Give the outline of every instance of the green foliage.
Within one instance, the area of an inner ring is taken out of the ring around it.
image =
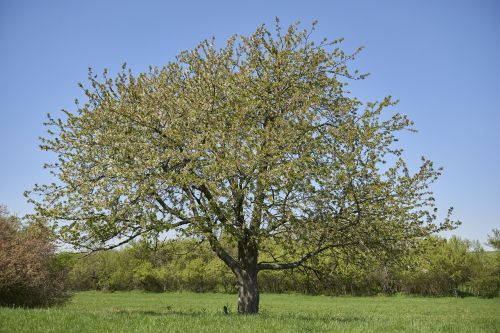
[[[148,291],[187,290],[202,292],[207,291],[234,291],[234,276],[225,266],[210,250],[205,244],[200,246],[195,242],[188,240],[182,241],[170,241],[163,243],[158,243],[154,249],[147,241],[136,242],[126,249],[94,253],[87,256],[76,255],[69,277],[69,286],[75,290],[123,290],[140,289]]]
[[[418,250],[396,260],[366,255],[362,258],[358,255],[352,256],[340,253],[320,256],[313,263],[312,267],[307,266],[288,271],[264,271],[259,274],[260,291],[276,293],[295,292],[309,294],[342,295],[368,295],[401,293],[434,296],[453,296],[474,295],[484,297],[493,297],[500,294],[497,253],[485,252],[479,244],[454,237],[448,240],[434,236],[421,242]],[[152,244],[146,241],[135,242],[125,249],[96,253],[86,257],[68,260],[73,263],[70,273],[70,286],[76,290],[126,290],[137,289],[149,291],[235,292],[237,283],[233,274],[217,257],[205,242],[201,243],[194,240],[171,240]],[[279,253],[281,249],[275,249],[274,253]]]
[[[500,251],[500,229],[493,229],[492,231],[492,235],[489,235],[488,240],[488,244],[495,249],[495,250]]]
[[[134,270],[134,279],[138,281],[143,289],[149,291],[160,291],[163,289],[160,283],[161,280],[157,270],[154,269],[152,263],[145,261],[139,263],[137,267]]]
[[[468,257],[468,253],[470,242],[453,237],[449,240],[433,237],[423,243],[420,254],[410,257],[411,270],[404,273],[403,278],[407,282],[406,291],[412,293],[417,293],[423,295],[457,295],[459,286],[470,278],[471,274]]]
[[[87,290],[91,289],[112,291],[117,290],[130,290],[138,287],[134,278],[134,268],[140,262],[125,251],[123,252],[110,251],[103,253],[98,253],[81,258],[81,256],[77,257],[69,275],[69,285],[76,290]]]
[[[476,271],[476,273],[470,281],[470,285],[476,295],[484,297],[497,297],[500,293],[500,229],[493,229],[492,234],[488,238],[488,244],[496,250],[495,252],[485,253],[479,260],[481,264]]]
[[[361,49],[347,55],[340,47],[342,40],[314,42],[311,36],[315,28],[300,30],[296,23],[283,32],[278,21],[274,33],[263,25],[250,36],[232,37],[222,48],[217,48],[214,41],[204,41],[192,50],[181,52],[173,63],[135,75],[124,67],[114,78],[104,71],[102,78],[89,71],[90,87],[83,89],[87,100],[74,111],[65,111],[61,118],[48,117],[49,136],[42,141],[42,149],[56,153],[59,160],[47,166],[58,179],[51,185],[36,185],[32,193],[27,193],[38,215],[50,220],[63,241],[85,249],[101,249],[115,246],[139,237],[156,237],[159,233],[175,229],[178,234],[207,239],[212,249],[231,269],[242,284],[244,279],[254,279],[258,271],[298,267],[323,252],[338,254],[337,250],[402,254],[429,234],[455,226],[448,218],[441,224],[436,223],[434,198],[428,187],[441,173],[425,158],[415,174],[409,171],[397,145],[397,132],[412,129],[412,123],[404,114],[388,111],[396,102],[389,96],[378,102],[363,103],[346,90],[347,81],[366,77],[350,69],[349,64]],[[203,278],[202,268],[192,268],[182,280]]]

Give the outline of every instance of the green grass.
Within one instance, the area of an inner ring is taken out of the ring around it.
[[[364,332],[469,332],[473,333],[486,332],[500,332],[500,299],[456,298],[429,298],[394,296],[396,297],[339,297],[261,294],[261,314],[254,316],[242,316],[235,314],[236,295],[222,294],[169,293],[159,294],[132,292],[101,293],[97,292],[83,292],[76,294],[72,301],[66,305],[58,308],[29,310],[21,309],[0,308],[0,332],[176,332]],[[231,311],[231,315],[224,315],[221,308],[228,304]]]

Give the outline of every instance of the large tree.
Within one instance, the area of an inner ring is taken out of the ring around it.
[[[418,239],[453,225],[449,219],[436,223],[434,200],[428,187],[441,173],[426,159],[414,175],[408,169],[395,142],[398,130],[411,129],[412,123],[404,114],[383,111],[396,103],[390,98],[364,104],[346,91],[347,81],[365,78],[347,66],[359,51],[347,55],[339,47],[341,40],[313,42],[311,36],[315,25],[308,31],[293,25],[283,32],[278,23],[273,33],[263,25],[248,37],[231,37],[224,47],[216,48],[213,41],[204,41],[191,51],[183,51],[175,60],[160,68],[151,67],[148,72],[135,75],[124,67],[113,79],[105,70],[101,79],[89,72],[90,88],[82,87],[88,100],[59,118],[49,117],[49,137],[42,139],[42,149],[56,153],[59,161],[47,166],[57,178],[57,183],[36,186],[30,196],[38,214],[52,222],[63,240],[70,244],[92,250],[116,247],[138,237],[146,237],[175,229],[177,234],[207,240],[215,253],[234,273],[240,285],[238,307],[240,313],[257,313],[259,306],[258,272],[264,270],[292,269],[303,265],[316,256],[334,249],[397,252],[407,249]],[[272,253],[269,244],[280,244],[281,253]]]

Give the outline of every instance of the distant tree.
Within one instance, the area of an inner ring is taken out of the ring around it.
[[[232,271],[240,284],[238,309],[240,313],[257,313],[259,308],[258,272],[265,270],[280,270],[300,267],[319,254],[335,249],[350,249],[397,254],[412,246],[415,240],[455,225],[448,218],[441,224],[436,223],[434,199],[428,187],[441,173],[425,158],[419,170],[412,175],[401,157],[402,150],[395,146],[397,131],[411,129],[412,122],[401,113],[386,114],[385,110],[396,103],[390,97],[364,105],[346,91],[346,81],[366,77],[348,69],[348,64],[359,53],[346,54],[338,47],[341,40],[313,42],[309,31],[292,24],[284,33],[277,22],[275,34],[262,25],[249,37],[233,37],[219,50],[212,41],[204,41],[191,51],[184,51],[172,62],[161,68],[151,67],[149,72],[136,75],[124,69],[113,79],[104,70],[102,82],[90,71],[90,89],[83,88],[88,100],[59,120],[49,115],[50,137],[43,139],[42,149],[56,153],[59,161],[48,166],[59,180],[51,185],[37,185],[29,196],[37,214],[51,221],[64,242],[91,250],[110,249],[140,237],[147,237],[175,229],[179,235],[194,236],[208,241],[213,251]],[[265,245],[275,242],[285,251],[279,256]],[[229,247],[223,245],[221,238],[229,240]]]
[[[43,226],[33,225],[22,228],[18,218],[10,215],[5,207],[0,206],[0,306],[12,306],[31,307],[48,306],[65,301],[68,297],[65,288],[65,272],[58,269],[54,259],[54,248],[50,238],[49,230]]]
[[[500,229],[492,229],[492,234],[488,235],[487,244],[495,249],[495,253],[487,253],[487,256],[483,256],[485,262],[480,273],[478,273],[471,282],[472,287],[473,287],[478,295],[484,297],[495,297],[500,295]]]
[[[426,282],[418,281],[421,288],[428,288],[429,294],[442,295],[448,294],[458,296],[458,289],[461,284],[469,280],[472,272],[471,262],[468,255],[471,247],[471,242],[467,240],[463,240],[453,235],[449,240],[437,238],[429,243],[428,253],[424,258],[429,262],[424,275]],[[421,269],[426,267],[424,265]]]
[[[500,251],[500,229],[496,229],[496,228],[492,230],[492,235],[488,235],[487,244],[494,248],[495,250]]]

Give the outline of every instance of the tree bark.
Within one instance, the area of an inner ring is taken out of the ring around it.
[[[259,288],[257,278],[257,271],[251,272],[243,271],[239,279],[239,283],[240,285],[239,289],[238,308],[238,313],[243,314],[257,314],[259,310]]]
[[[245,236],[238,243],[238,259],[241,269],[237,272],[235,272],[238,279],[239,285],[238,312],[242,314],[257,314],[259,310],[259,289],[257,277],[258,273],[257,261],[258,255],[258,250],[257,245],[251,236],[247,228],[244,232]]]

